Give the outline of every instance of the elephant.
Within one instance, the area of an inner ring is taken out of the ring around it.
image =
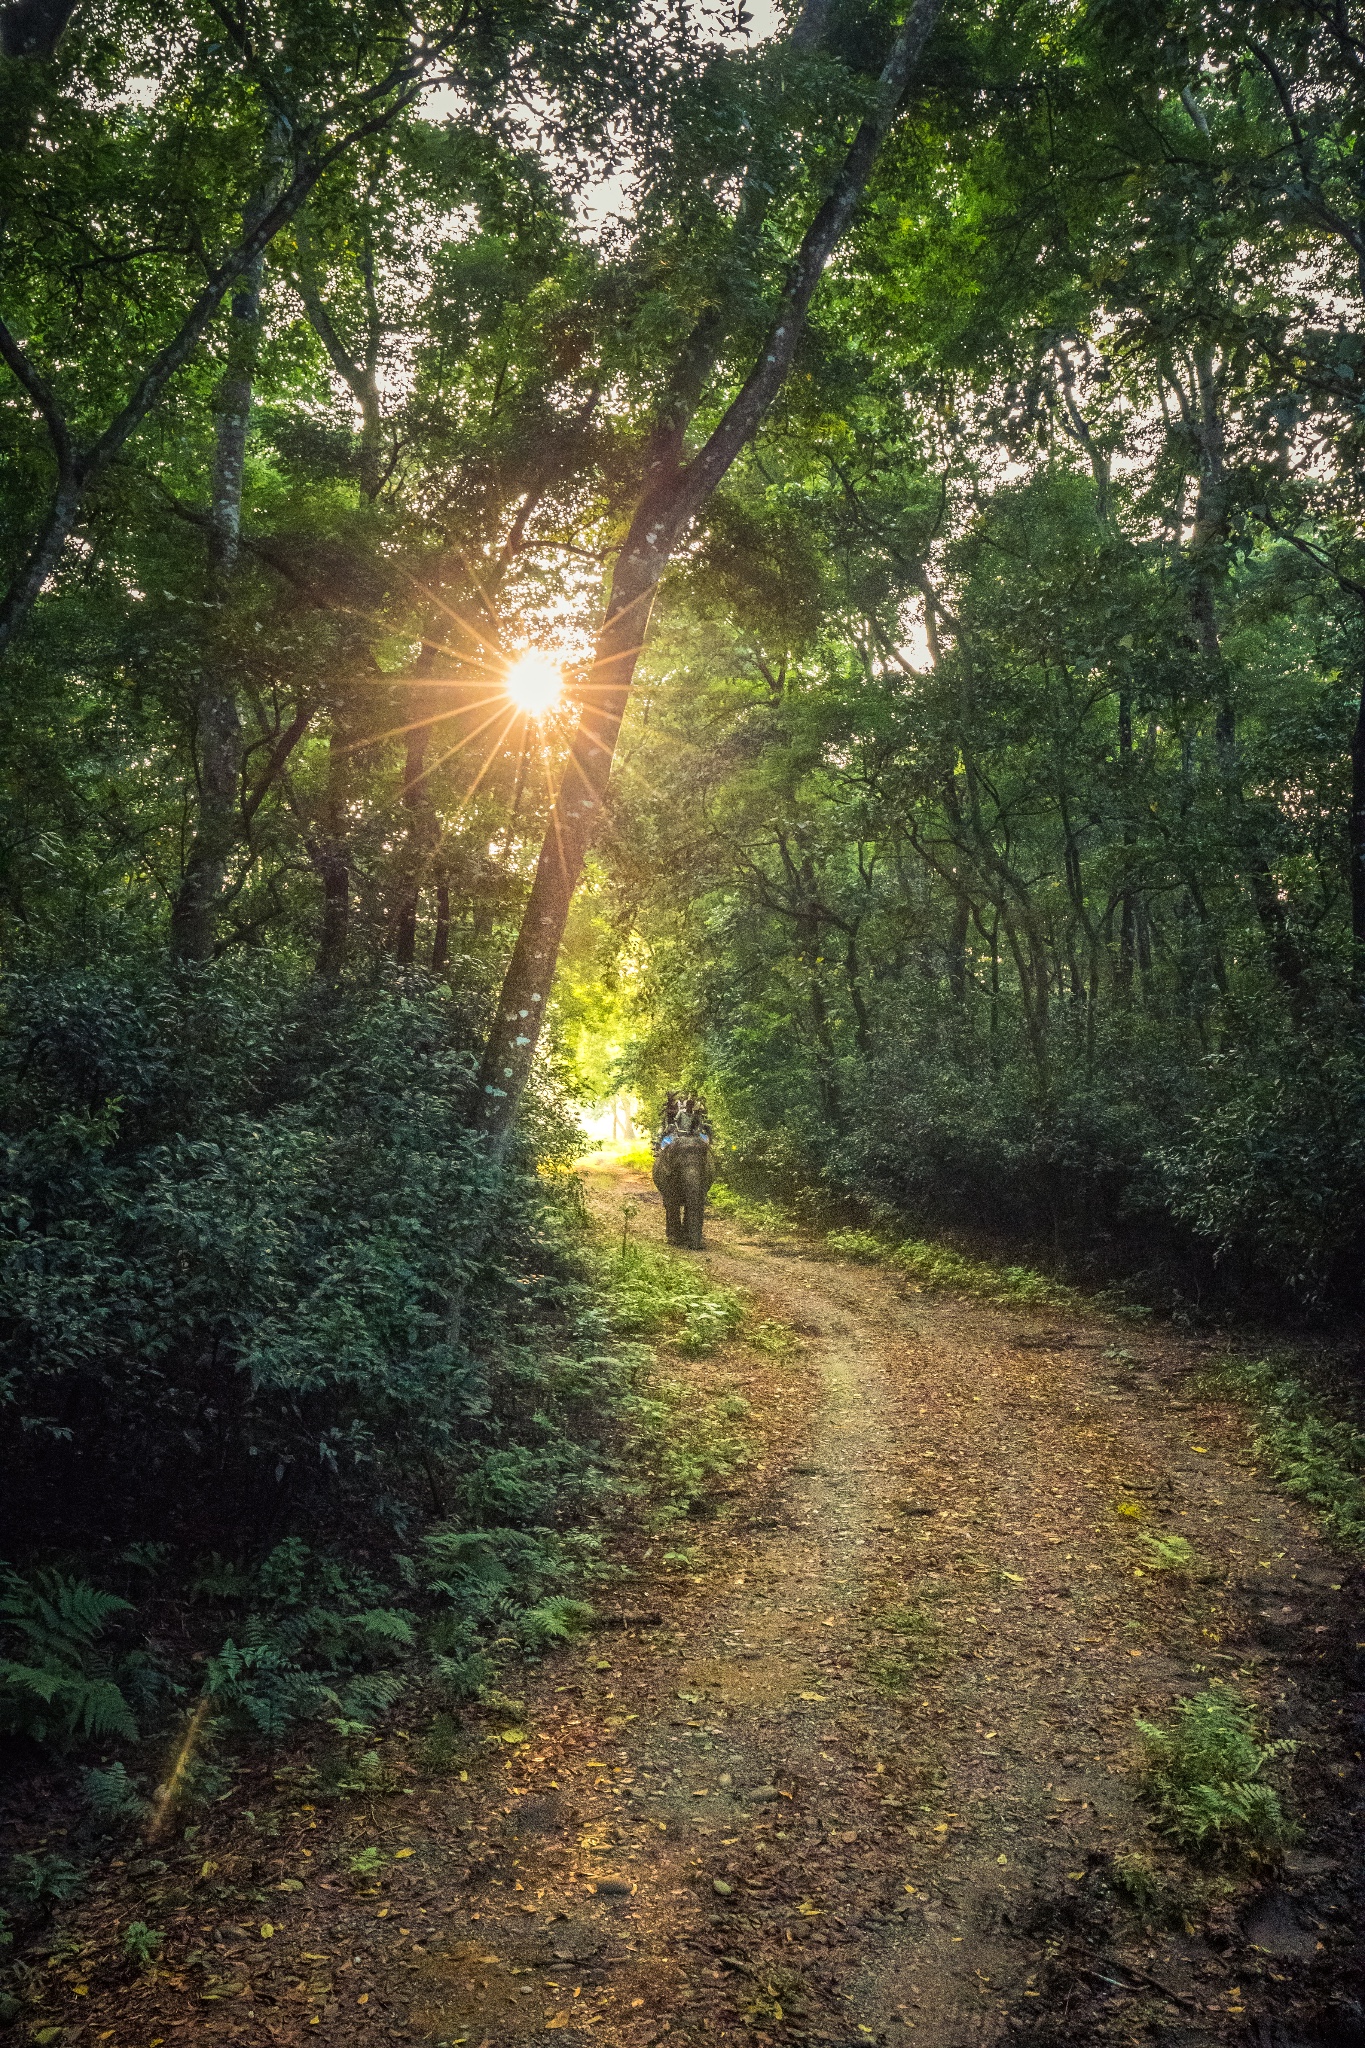
[[[706,1195],[714,1177],[711,1145],[707,1139],[699,1137],[677,1137],[659,1148],[654,1158],[653,1179],[663,1199],[666,1220],[667,1240],[670,1245],[700,1250],[703,1242],[702,1232]]]

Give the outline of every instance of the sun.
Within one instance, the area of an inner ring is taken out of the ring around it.
[[[532,649],[519,656],[509,664],[504,677],[504,687],[510,699],[520,712],[534,720],[546,715],[558,707],[563,693],[563,668],[548,654]]]

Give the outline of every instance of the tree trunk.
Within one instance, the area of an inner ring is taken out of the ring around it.
[[[955,897],[953,915],[948,948],[948,976],[950,993],[958,1006],[965,1002],[967,983],[967,944],[971,907],[964,891]]]
[[[607,611],[596,645],[585,705],[551,813],[531,892],[486,1045],[480,1084],[482,1122],[495,1156],[505,1148],[530,1073],[573,895],[607,792],[612,761],[657,583],[682,536],[768,413],[789,374],[819,280],[857,210],[879,152],[938,19],[943,0],[914,0],[879,78],[872,104],[790,267],[776,318],[735,400],[695,456],[683,463],[686,416],[659,421],[642,493],[613,574]]]
[[[328,749],[327,779],[322,818],[323,832],[315,847],[314,861],[323,882],[323,914],[315,972],[323,978],[337,979],[344,970],[349,934],[349,864],[346,845],[346,813],[350,779],[350,753],[334,718]]]
[[[872,1040],[870,1020],[862,985],[862,970],[856,934],[849,933],[845,953],[845,972],[855,1023],[855,1041],[862,1057],[870,1062],[872,1056]]]
[[[395,962],[402,966],[413,966],[416,955],[416,932],[429,834],[429,807],[426,800],[425,772],[431,725],[425,714],[425,694],[411,689],[407,695],[407,727],[402,802],[408,812],[409,822],[402,857],[403,864],[395,908],[393,941]]]
[[[484,1127],[499,1148],[505,1143],[530,1071],[574,891],[606,795],[614,752],[656,587],[652,566],[626,547],[617,565],[606,618],[597,639],[586,699],[551,812],[531,890],[487,1042],[480,1081]]]
[[[449,957],[450,917],[450,889],[448,877],[443,873],[436,884],[436,905],[431,960],[431,968],[434,973],[439,973],[447,966]]]
[[[1133,732],[1131,695],[1125,690],[1120,690],[1118,698],[1118,752],[1123,785],[1121,793],[1125,819],[1122,835],[1124,851],[1124,884],[1120,904],[1120,931],[1116,989],[1120,1007],[1127,1008],[1131,1002],[1135,953],[1136,909],[1134,894],[1129,884],[1133,831],[1127,817],[1133,748]]]
[[[841,1124],[841,1099],[837,1073],[837,1053],[829,1023],[828,1008],[817,962],[813,954],[808,954],[809,996],[812,1028],[816,1058],[816,1072],[822,1110],[827,1122],[834,1130]]]
[[[199,819],[170,919],[172,956],[181,961],[206,961],[213,958],[217,915],[238,827],[238,801],[242,759],[241,725],[235,688],[221,673],[204,683],[198,709]],[[207,551],[209,602],[221,608],[226,601],[238,559],[244,470],[259,336],[263,256],[258,256],[245,274],[231,304],[226,366],[214,400],[217,418]],[[265,210],[261,199],[254,211]]]
[[[1215,718],[1215,743],[1226,766],[1231,766],[1236,744],[1236,717],[1228,692],[1217,619],[1216,586],[1223,572],[1222,544],[1226,537],[1227,501],[1225,466],[1225,440],[1218,379],[1210,353],[1206,350],[1195,353],[1195,396],[1200,468],[1188,558],[1194,573],[1191,612],[1200,648],[1217,679],[1219,694]]]

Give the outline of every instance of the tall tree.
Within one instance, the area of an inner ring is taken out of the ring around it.
[[[484,1128],[495,1151],[506,1146],[531,1070],[573,896],[607,793],[612,763],[658,581],[684,534],[771,410],[794,363],[817,287],[867,188],[881,147],[905,100],[941,11],[942,0],[914,0],[875,83],[870,103],[826,196],[813,216],[791,263],[774,318],[738,392],[697,451],[688,457],[685,440],[726,332],[724,301],[701,320],[675,361],[665,400],[649,436],[641,490],[613,567],[603,623],[596,637],[586,700],[545,835],[534,880],[488,1037],[481,1075]],[[749,254],[750,218],[747,187],[735,220],[731,260],[742,265]]]

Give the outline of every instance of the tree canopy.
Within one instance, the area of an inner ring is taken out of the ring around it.
[[[1032,1243],[1061,1264],[1171,1300],[1223,1273],[1322,1308],[1358,1293],[1365,1189],[1365,564],[1358,502],[1365,386],[1361,24],[1316,0],[968,8],[807,0],[770,21],[684,3],[205,0],[168,18],[132,0],[5,11],[0,463],[0,903],[7,1107],[5,1428],[43,1449],[42,1482],[137,1439],[233,1485],[340,1486],[346,1460],[455,1460],[493,1441],[487,1359],[520,1315],[515,1266],[544,1256],[534,1159],[566,1155],[574,1095],[687,1080],[710,1093],[737,1175]]]

